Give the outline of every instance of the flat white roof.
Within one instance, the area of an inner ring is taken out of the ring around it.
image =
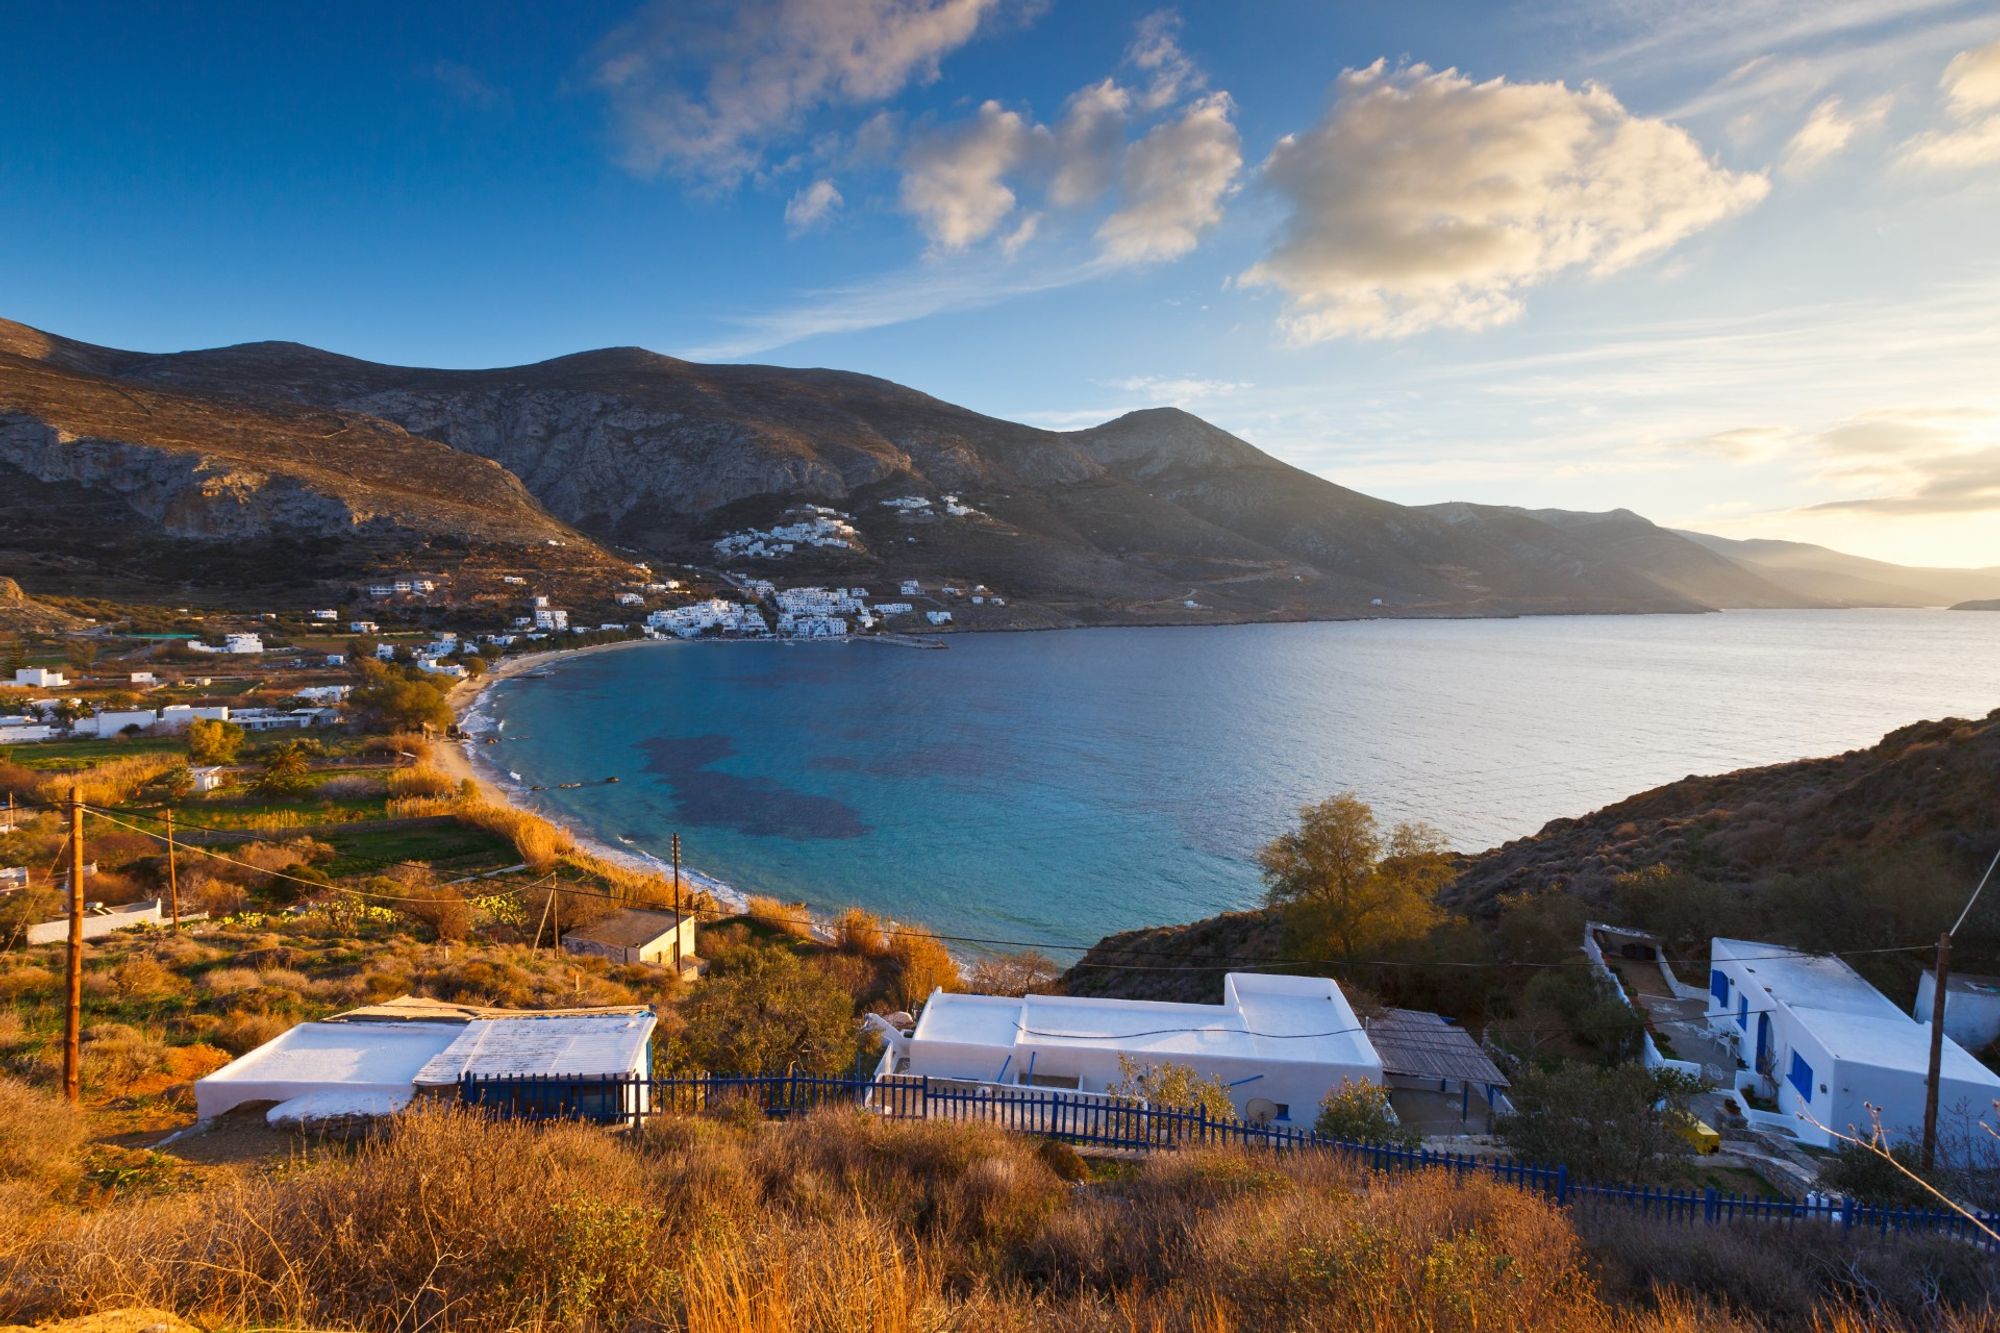
[[[1360,1022],[1334,982],[1329,979],[1230,973],[1225,980],[1225,1003],[1216,1005],[1054,996],[1001,997],[939,992],[927,1002],[911,1040],[1010,1049],[1022,1043],[1054,1048],[1093,1049],[1166,1057],[1223,1056],[1263,1062],[1373,1065],[1379,1062]]]
[[[1928,1075],[1930,1027],[1901,1014],[1892,1018],[1813,1009],[1793,1009],[1794,1016],[1839,1060],[1866,1064],[1879,1068]],[[1942,1041],[1940,1067],[1943,1078],[2000,1087],[2000,1078],[1948,1036]]]
[[[1795,1010],[1808,1009],[1863,1016],[1893,1017],[1911,1023],[1908,1015],[1839,958],[1793,950],[1781,945],[1716,937],[1711,944],[1711,962],[1733,962],[1782,1005]]]
[[[650,1011],[634,1014],[566,1015],[477,1019],[464,1025],[453,1040],[416,1071],[413,1082],[422,1087],[457,1083],[462,1075],[495,1076],[543,1074],[589,1076],[631,1072],[642,1057],[657,1020]]]

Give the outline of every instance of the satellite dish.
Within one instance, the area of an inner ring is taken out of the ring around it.
[[[1262,1097],[1250,1099],[1246,1107],[1246,1114],[1249,1122],[1258,1126],[1267,1126],[1276,1118],[1278,1111],[1277,1103]]]

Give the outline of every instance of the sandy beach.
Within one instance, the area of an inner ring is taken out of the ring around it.
[[[504,681],[589,655],[644,646],[657,641],[641,639],[569,649],[555,649],[507,658],[483,676],[455,683],[448,696],[464,739],[435,743],[432,753],[437,766],[458,780],[470,780],[488,802],[516,807],[563,828],[581,848],[605,861],[646,874],[668,874],[671,867],[657,858],[629,847],[610,843],[540,808],[525,791],[506,782],[499,767],[483,753],[482,737],[493,729],[482,708],[487,692]],[[683,882],[710,893],[727,910],[743,910],[747,897],[736,887],[684,864],[681,869]]]

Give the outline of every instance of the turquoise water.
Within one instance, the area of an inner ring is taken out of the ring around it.
[[[874,644],[658,644],[556,662],[545,679],[503,681],[485,705],[509,739],[479,752],[549,790],[529,798],[576,827],[662,857],[679,830],[686,861],[741,888],[834,909],[852,903],[958,935],[1085,944],[1110,931],[1253,905],[1261,891],[1253,856],[1303,802],[1352,788],[1389,819],[1425,818],[1465,850],[1493,845],[1678,777],[1837,752],[1924,717],[1983,714],[2000,705],[2000,614],[1858,611],[1244,626],[963,635],[941,653]],[[553,789],[613,774],[620,784]]]

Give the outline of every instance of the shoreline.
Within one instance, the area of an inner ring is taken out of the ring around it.
[[[457,780],[470,780],[485,801],[526,812],[563,830],[582,851],[607,862],[645,875],[672,875],[672,864],[628,846],[616,845],[578,826],[573,820],[553,815],[530,800],[527,791],[511,787],[498,764],[482,754],[481,737],[493,730],[482,710],[488,694],[497,685],[564,661],[590,655],[660,643],[650,639],[636,639],[572,649],[550,649],[509,658],[479,679],[456,682],[447,697],[463,737],[443,740],[433,747],[437,765]],[[746,911],[748,895],[724,880],[683,864],[680,877],[689,887],[708,892],[724,910],[736,912]]]

